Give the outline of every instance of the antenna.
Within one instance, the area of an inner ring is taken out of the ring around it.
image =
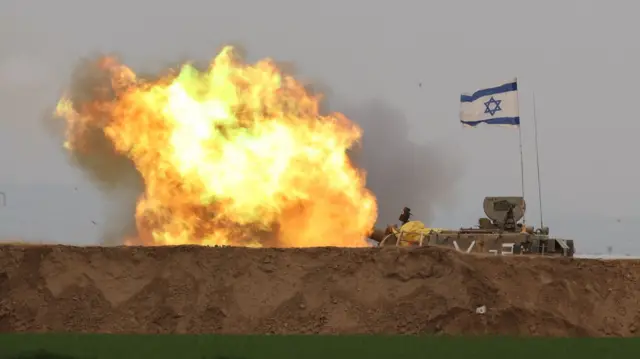
[[[540,225],[542,229],[544,227],[543,216],[542,198],[541,191],[540,168],[539,160],[538,139],[538,135],[537,120],[536,111],[535,92],[533,92],[533,113],[534,123],[535,141],[536,161],[537,173],[538,189],[539,201],[540,221]]]

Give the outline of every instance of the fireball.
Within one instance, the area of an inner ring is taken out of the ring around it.
[[[63,97],[58,104],[55,114],[66,121],[66,148],[71,151],[91,151],[92,142],[87,140],[87,133],[98,128],[109,141],[116,153],[129,159],[135,166],[145,185],[136,207],[137,238],[127,244],[162,245],[186,244],[297,247],[322,246],[366,246],[365,239],[373,227],[377,214],[376,199],[365,187],[365,172],[356,169],[345,152],[360,140],[362,133],[360,128],[340,113],[321,114],[319,110],[320,96],[310,94],[298,80],[281,72],[270,58],[248,65],[236,55],[232,47],[225,47],[203,72],[188,63],[176,70],[153,80],[139,79],[134,71],[112,58],[103,58],[99,65],[108,73],[111,84],[107,96],[75,104],[70,97]]]

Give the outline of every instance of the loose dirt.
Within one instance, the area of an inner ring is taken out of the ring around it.
[[[462,254],[449,249],[427,248],[410,250],[398,248],[348,249],[337,248],[277,249],[221,248],[191,246],[171,247],[88,247],[0,245],[0,332],[79,332],[124,333],[343,334],[365,333],[406,334],[481,334],[571,336],[634,336],[640,334],[640,261],[603,261],[560,258],[492,257]],[[483,314],[475,311],[483,305],[487,309]]]

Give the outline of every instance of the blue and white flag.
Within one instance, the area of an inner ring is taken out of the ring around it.
[[[471,94],[461,94],[460,121],[465,126],[470,126],[474,127],[480,124],[498,125],[507,126],[520,126],[517,80],[516,78],[512,82],[506,83],[499,86],[489,88],[481,89]]]

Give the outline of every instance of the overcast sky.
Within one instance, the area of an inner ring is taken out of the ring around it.
[[[224,43],[242,44],[252,60],[264,57],[295,63],[299,76],[317,80],[330,90],[331,105],[355,108],[374,101],[406,120],[413,142],[429,145],[433,156],[454,162],[462,169],[433,206],[428,222],[437,227],[473,226],[481,215],[483,196],[520,194],[518,132],[502,128],[462,129],[458,121],[459,94],[519,77],[529,222],[539,222],[535,158],[532,94],[536,95],[545,225],[555,234],[575,238],[579,252],[604,252],[612,244],[614,252],[640,254],[637,228],[640,223],[640,172],[637,155],[640,151],[638,109],[634,102],[640,78],[639,5],[637,1],[547,0],[465,0],[369,2],[326,0],[319,2],[286,0],[217,2],[188,0],[176,1],[55,1],[1,0],[0,5],[0,191],[6,193],[6,207],[0,209],[0,236],[14,236],[32,240],[90,244],[99,241],[101,220],[108,202],[78,169],[71,167],[58,139],[45,130],[41,120],[52,109],[79,59],[99,53],[118,53],[133,69],[157,69],[181,59],[208,60]],[[437,171],[424,180],[437,182]]]

